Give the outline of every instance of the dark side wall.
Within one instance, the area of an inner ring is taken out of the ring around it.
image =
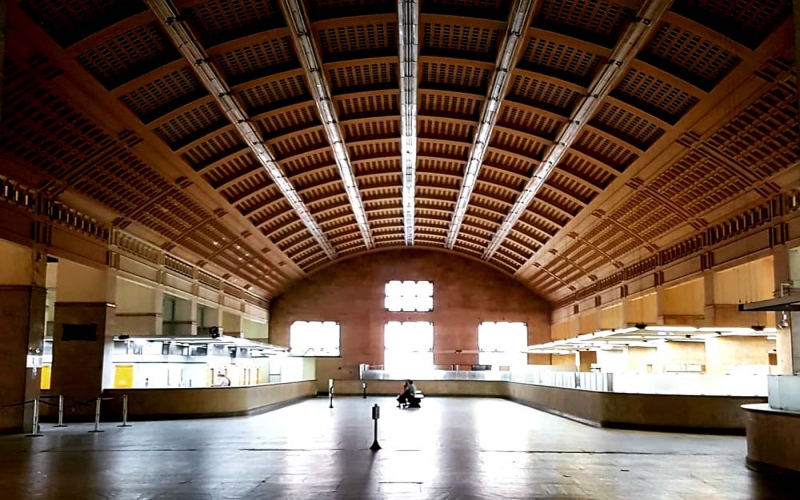
[[[341,358],[319,361],[317,378],[327,380],[329,370],[337,371],[335,378],[349,378],[356,374],[359,363],[383,364],[383,328],[387,321],[431,321],[434,325],[435,365],[477,364],[477,353],[454,354],[454,350],[477,351],[477,324],[486,321],[504,321],[525,322],[528,326],[528,344],[549,342],[550,338],[549,304],[510,277],[484,264],[449,253],[414,249],[404,249],[373,253],[340,262],[312,275],[272,301],[270,309],[270,343],[288,346],[290,325],[295,321],[335,321],[341,324]],[[434,283],[434,311],[427,313],[389,312],[384,309],[384,285],[391,280],[426,280]],[[549,356],[531,356],[530,363],[549,364]]]

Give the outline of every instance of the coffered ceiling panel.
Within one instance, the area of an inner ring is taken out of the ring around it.
[[[406,246],[404,214],[414,213],[414,245],[461,253],[513,275],[545,297],[557,302],[670,244],[680,234],[703,232],[723,214],[746,209],[787,189],[785,171],[798,168],[797,101],[790,0],[426,0],[406,6],[419,38],[402,37],[397,0],[155,0],[151,1],[17,0],[10,3],[0,148],[45,179],[38,188],[56,197],[71,189],[115,214],[114,224],[140,228],[166,247],[182,247],[202,264],[224,269],[271,297],[305,275],[344,257],[371,250],[358,219],[363,212],[374,249]],[[401,117],[401,53],[417,61],[409,79],[416,127],[407,130]],[[197,59],[180,52],[155,6],[172,9],[198,51]],[[412,207],[404,206],[404,157],[414,148]],[[646,24],[645,35],[623,61],[613,59],[639,22]],[[258,140],[243,135],[236,117],[252,125]],[[355,207],[349,183],[355,182],[363,207]],[[598,94],[597,78],[609,74],[608,87]],[[455,220],[461,219],[450,251],[447,242]],[[307,38],[290,28],[300,22],[309,26]],[[279,170],[265,169],[262,154],[267,154]]]

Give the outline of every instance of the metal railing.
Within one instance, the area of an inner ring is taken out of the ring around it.
[[[719,396],[764,397],[767,393],[767,375],[746,373],[722,375],[695,373],[626,373],[560,371],[548,366],[530,365],[513,368],[509,371],[471,371],[439,370],[432,368],[423,369],[411,367],[385,370],[369,365],[360,365],[359,370],[361,380],[398,380],[411,379],[418,381],[460,380],[467,381],[500,381],[603,392],[676,395],[700,395]]]

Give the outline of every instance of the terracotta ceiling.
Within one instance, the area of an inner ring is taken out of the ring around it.
[[[200,264],[224,270],[273,297],[304,276],[339,259],[373,250],[407,245],[458,252],[507,272],[554,302],[719,221],[770,199],[798,183],[797,106],[791,0],[518,0],[424,0],[418,3],[375,0],[58,0],[9,0],[2,128],[3,174],[24,180],[54,197],[73,196],[95,204],[94,214]],[[192,57],[175,37],[185,27],[203,57]],[[216,78],[225,90],[215,95],[201,72]],[[263,151],[241,133],[243,124],[255,131]],[[418,22],[418,57],[407,30]],[[406,138],[416,141],[415,156],[400,148]],[[411,172],[414,184],[404,192],[404,174]],[[339,139],[346,154],[337,156],[332,144]],[[409,84],[411,98],[402,96],[401,79]],[[157,6],[170,8],[174,17],[162,16]],[[357,190],[345,189],[350,175]],[[416,128],[401,125],[416,118]]]

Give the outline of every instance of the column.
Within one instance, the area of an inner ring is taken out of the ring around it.
[[[716,326],[716,311],[715,306],[716,302],[715,297],[715,274],[713,270],[707,270],[703,272],[704,298],[704,327]]]
[[[61,259],[58,268],[58,285],[56,298],[51,393],[64,395],[68,406],[67,417],[77,420],[89,420],[94,413],[94,405],[82,406],[72,406],[73,401],[86,401],[100,396],[104,387],[112,387],[114,374],[112,358],[113,338],[115,334],[115,308],[116,272],[112,269],[99,269],[85,266]]]
[[[41,252],[0,240],[0,317],[4,319],[0,333],[0,405],[13,404],[38,398],[40,394],[40,368],[35,361],[43,352],[46,299],[45,277],[46,273],[46,256]],[[32,405],[0,409],[0,433],[31,431]]]
[[[580,351],[577,353],[578,357],[578,371],[583,372],[591,372],[591,365],[597,363],[597,351]]]
[[[800,312],[786,313],[787,322],[783,323],[783,313],[776,312],[776,324],[779,329],[776,338],[777,368],[776,374],[797,374],[800,370]],[[800,248],[787,249],[785,245],[776,245],[773,250],[774,281],[776,297],[780,294],[781,284],[791,282],[793,288],[800,288]]]
[[[163,288],[159,285],[148,284],[119,277],[116,281],[116,333],[134,336],[147,336],[160,335],[164,332],[162,319],[164,306],[164,299]]]
[[[171,319],[171,335],[178,336],[192,336],[197,335],[198,321],[198,309],[197,302],[195,298],[188,299],[176,297],[172,297],[173,303],[173,315]]]
[[[3,98],[4,94],[2,86],[4,72],[5,52],[5,40],[6,18],[6,6],[4,0],[0,2],[0,121],[2,118]]]
[[[222,325],[224,334],[233,337],[244,337],[243,324],[243,317],[239,314],[232,313],[227,311],[223,311],[222,318]]]

